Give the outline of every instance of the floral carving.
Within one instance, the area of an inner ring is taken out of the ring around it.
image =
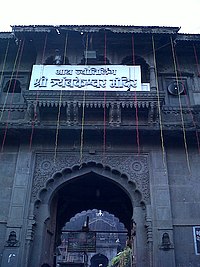
[[[128,177],[128,180],[132,180],[136,185],[137,189],[142,193],[143,198],[147,203],[150,201],[149,184],[149,174],[148,159],[148,155],[145,154],[140,156],[132,154],[118,154],[109,154],[104,157],[100,154],[87,154],[83,156],[82,161],[86,165],[92,162],[101,164],[102,168],[108,166],[108,169],[113,170],[117,170],[119,173],[124,174]],[[80,153],[75,153],[67,152],[59,153],[55,159],[53,153],[48,153],[40,152],[36,154],[36,159],[35,164],[33,184],[32,193],[32,199],[34,202],[37,198],[38,193],[45,185],[47,180],[51,178],[56,172],[60,172],[67,168],[73,169],[74,166],[80,166]]]

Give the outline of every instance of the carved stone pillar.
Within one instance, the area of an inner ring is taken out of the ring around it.
[[[111,105],[109,112],[109,124],[113,126],[119,126],[121,123],[121,109],[120,105],[113,105],[115,104]]]
[[[27,108],[26,114],[25,115],[25,119],[28,121],[30,121],[35,120],[33,121],[38,122],[40,121],[40,117],[39,108],[36,102],[32,103],[30,103]]]
[[[150,89],[153,91],[157,90],[156,89],[156,75],[154,66],[150,66],[149,68],[150,76]]]
[[[69,126],[71,123],[71,104],[69,103],[67,103],[66,108],[66,121]]]
[[[150,207],[147,207],[146,219],[146,223],[145,225],[147,233],[147,237],[148,249],[149,265],[149,267],[153,267],[153,234],[152,225],[152,221],[150,213]]]
[[[134,220],[132,218],[133,222],[131,235],[132,247],[132,267],[136,267],[136,262],[137,264],[136,259],[137,258],[136,251],[136,224]]]
[[[151,104],[148,111],[148,123],[152,124],[154,121],[155,112],[155,108],[154,108],[153,104]]]
[[[121,123],[121,109],[120,105],[117,105],[117,125],[119,126]]]
[[[35,230],[36,220],[35,222],[35,217],[34,215],[30,215],[28,219],[27,231],[26,236],[26,242],[24,256],[24,266],[27,267],[29,266],[29,258],[33,242],[33,239]]]
[[[78,107],[76,103],[67,103],[66,108],[66,121],[68,125],[74,125],[78,124]]]
[[[73,121],[74,125],[78,124],[78,107],[76,103],[74,103],[73,106]]]

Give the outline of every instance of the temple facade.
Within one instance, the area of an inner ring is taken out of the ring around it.
[[[0,263],[2,267],[78,266],[105,267],[110,264],[113,257],[127,246],[131,249],[130,264],[135,267],[200,267],[200,163],[200,40],[200,34],[179,34],[179,27],[154,27],[95,25],[39,25],[41,26],[12,26],[12,32],[0,32],[0,191]],[[67,241],[68,246],[63,253],[63,233],[73,233],[72,238]],[[83,226],[75,222],[73,218],[82,218]],[[119,236],[125,233],[123,240],[121,247]],[[97,243],[92,243],[98,233]],[[86,237],[92,240],[80,241]],[[105,227],[99,227],[100,221]],[[82,256],[83,260],[75,261]]]

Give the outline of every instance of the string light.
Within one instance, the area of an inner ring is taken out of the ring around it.
[[[195,128],[195,132],[196,138],[198,149],[199,155],[200,153],[200,143],[197,129],[197,125],[196,125],[195,121],[191,108],[190,100],[186,91],[185,84],[184,86],[183,78],[179,70],[180,75],[180,79],[184,87],[185,96],[186,98],[187,106],[189,110],[190,115],[194,126]],[[178,61],[177,54],[175,53],[177,65],[180,70],[179,62]]]
[[[106,90],[104,90],[104,122],[103,137],[103,159],[105,163],[106,144]],[[106,31],[104,34],[104,63],[106,66],[107,62],[107,48],[106,44],[107,40]]]
[[[135,109],[136,115],[135,113],[136,125],[136,134],[137,146],[137,150],[139,156],[140,153],[140,145],[139,130],[139,126],[138,111],[137,98],[137,94],[135,90],[134,92],[134,103]],[[135,64],[135,58],[134,43],[134,34],[132,34],[132,62],[134,66]]]
[[[5,67],[6,62],[9,48],[10,43],[10,39],[9,39],[7,44],[4,58],[3,63],[2,71],[1,73],[0,84],[2,83],[3,79],[3,78]],[[3,107],[1,113],[0,120],[1,122],[2,118],[5,106],[6,101],[7,97],[4,101]],[[7,94],[5,95],[8,95],[8,91],[7,89]]]
[[[39,92],[37,89],[36,98],[34,109],[34,114],[32,122],[32,126],[29,145],[29,149],[30,151],[32,147],[33,137],[35,127],[35,123],[37,119],[37,104],[39,96]],[[46,32],[44,43],[43,51],[42,56],[42,60],[41,58],[42,63],[40,76],[41,78],[43,74],[44,64],[45,53],[47,44],[47,36],[48,36]]]
[[[81,127],[80,148],[80,167],[82,166],[83,160],[83,153],[84,137],[84,131],[85,115],[85,110],[86,94],[86,90],[84,90],[83,92],[83,96],[82,113]],[[86,41],[86,45],[85,50],[86,48],[85,59],[85,65],[87,65],[88,55],[87,57],[88,47],[88,34],[87,32]]]
[[[23,42],[20,41],[17,52],[14,64],[13,69],[7,90],[7,95],[8,95],[12,82],[12,77],[13,79],[14,72],[16,65],[17,65],[16,72],[16,77],[18,76],[19,68],[21,61],[22,54],[24,45],[24,39]],[[11,113],[11,108],[14,95],[14,93],[16,85],[16,78],[13,85],[12,92],[10,102],[10,109],[9,107],[7,118],[6,125],[5,129],[2,143],[1,148],[1,152],[3,152],[4,146],[6,140],[8,128],[9,121]],[[4,102],[4,107],[7,100],[7,97]],[[17,60],[18,60],[18,64],[17,64]]]
[[[165,153],[164,140],[163,135],[163,131],[162,120],[161,111],[160,100],[158,84],[157,68],[156,59],[155,48],[155,44],[153,35],[152,36],[153,55],[154,65],[155,70],[156,82],[157,101],[158,109],[159,120],[160,128],[160,135],[161,141],[162,153],[163,165],[166,170]]]
[[[194,44],[193,43],[193,47],[195,59],[196,63],[198,76],[200,76],[200,69],[198,59],[196,48]]]
[[[58,111],[57,121],[56,134],[55,142],[54,157],[54,165],[56,162],[57,151],[58,145],[58,139],[59,133],[60,119],[61,111],[62,99],[62,95],[63,91],[61,89],[60,92],[59,100]],[[64,52],[64,57],[63,64],[65,64],[66,53],[68,40],[68,33],[66,33],[65,43]]]
[[[187,163],[188,169],[190,173],[190,165],[189,160],[188,149],[186,135],[184,120],[183,116],[183,112],[182,108],[180,92],[178,80],[178,74],[176,60],[175,55],[175,51],[173,41],[171,36],[170,40],[171,38],[171,45],[173,60],[175,73],[177,86],[178,90],[178,94],[179,104],[181,120],[183,133],[183,137],[185,150]]]
[[[198,76],[200,77],[200,71],[198,59],[196,48],[194,44],[193,43],[193,47],[195,59],[196,63]],[[196,126],[195,122],[194,124],[196,129],[196,134],[197,142],[199,153],[200,155],[200,144],[198,132]],[[192,113],[193,122],[194,120],[193,114]]]
[[[0,122],[2,120],[4,109],[5,111],[5,105],[6,105],[9,92],[9,87],[10,89],[12,78],[13,80],[14,73],[16,66],[19,54],[20,48],[20,46],[18,46],[18,48],[15,59],[11,75],[8,86],[5,99],[4,100],[4,101],[1,114],[0,118]],[[7,46],[5,55],[3,64],[3,68],[1,76],[1,81],[2,83],[3,75],[4,71],[7,58],[8,52],[10,41],[9,39]]]

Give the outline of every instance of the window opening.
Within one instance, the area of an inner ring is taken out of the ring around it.
[[[14,93],[21,93],[21,84],[19,80],[15,79],[9,79],[11,80],[7,81],[3,89],[3,92]]]

